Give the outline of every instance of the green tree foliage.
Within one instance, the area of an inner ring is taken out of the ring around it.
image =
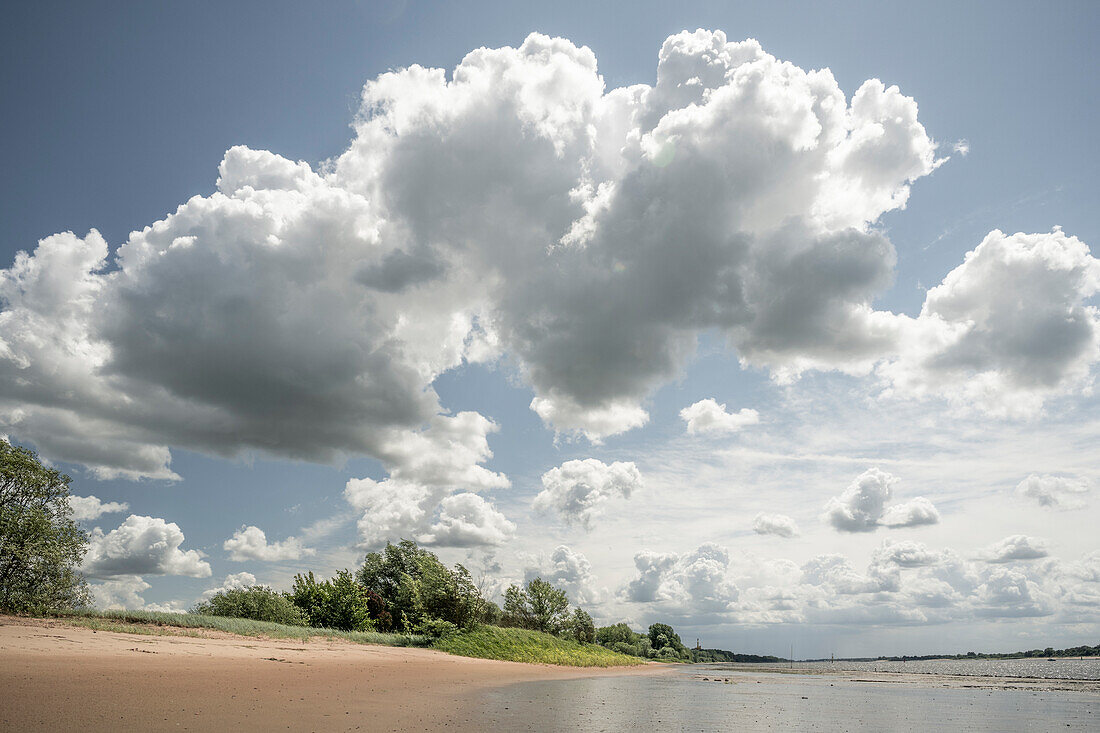
[[[61,608],[86,606],[90,600],[85,580],[77,569],[86,550],[87,536],[71,518],[71,508],[68,501],[71,478],[43,465],[33,452],[0,439],[0,610],[11,613],[40,613]]]
[[[580,608],[576,608],[569,622],[569,630],[572,636],[580,643],[594,643],[596,639],[596,631],[592,617],[587,612]]]
[[[513,584],[506,590],[503,614],[503,621],[506,625],[541,631],[553,634],[561,634],[568,626],[568,599],[566,593],[538,577],[522,588]]]
[[[289,598],[308,617],[310,626],[353,631],[367,631],[376,629],[376,623],[371,614],[372,599],[369,590],[357,582],[350,571],[345,569],[338,572],[331,580],[317,581],[311,571],[306,575],[297,574]]]
[[[271,622],[294,626],[309,626],[309,617],[285,595],[262,585],[256,585],[243,588],[220,591],[208,600],[197,604],[191,609],[191,613],[215,616],[242,618]]]
[[[661,623],[654,623],[649,627],[648,636],[652,648],[658,651],[662,650],[666,646],[671,647],[677,651],[684,649],[683,645],[680,638],[675,632],[671,626]]]
[[[404,540],[397,545],[389,544],[380,552],[368,553],[356,577],[363,586],[378,594],[386,603],[392,618],[389,625],[381,628],[410,632],[428,620],[446,621],[460,628],[470,628],[481,621],[486,611],[485,603],[466,568],[458,564],[453,571],[441,563],[436,555],[417,546],[415,542]]]
[[[626,623],[620,623],[609,626],[601,627],[596,631],[596,640],[599,644],[610,647],[615,643],[621,643],[629,645],[634,645],[642,635],[638,634],[630,629]]]

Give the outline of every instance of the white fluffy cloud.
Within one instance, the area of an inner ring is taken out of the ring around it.
[[[548,559],[526,568],[524,575],[525,582],[529,582],[536,577],[540,577],[553,585],[566,591],[571,604],[584,606],[590,611],[592,606],[604,601],[605,591],[597,587],[597,582],[591,570],[591,564],[585,555],[564,545],[559,545],[550,555]]]
[[[590,530],[593,521],[602,511],[607,502],[617,498],[628,499],[634,491],[643,486],[641,473],[633,462],[614,462],[609,465],[595,459],[570,460],[544,473],[541,480],[543,488],[535,498],[533,505],[537,511],[556,513],[568,523],[576,523]]]
[[[422,442],[444,415],[432,382],[451,368],[508,354],[535,393],[530,406],[553,429],[597,440],[647,423],[646,397],[681,371],[702,332],[720,332],[743,361],[786,381],[811,368],[880,375],[893,395],[942,396],[995,412],[1032,413],[1049,396],[1081,387],[1098,357],[1098,309],[1085,303],[1100,287],[1100,266],[1085,244],[1060,232],[1007,235],[995,230],[929,294],[918,318],[874,310],[872,303],[891,284],[897,255],[878,223],[882,215],[905,206],[912,183],[934,171],[936,145],[920,124],[916,101],[876,79],[865,81],[848,99],[828,70],[808,71],[774,58],[754,40],[729,43],[724,33],[699,30],[670,36],[659,50],[655,83],[607,90],[591,49],[533,33],[517,48],[475,49],[450,73],[415,65],[383,74],[365,84],[353,141],[345,152],[317,167],[239,145],[225,152],[215,190],[129,236],[114,253],[99,234],[55,233],[0,273],[0,428],[39,447],[46,457],[83,464],[102,477],[178,478],[170,468],[171,446],[228,456],[253,451],[320,462],[365,454],[396,465],[431,452],[395,453],[393,448]],[[467,461],[474,490],[489,477],[476,461]],[[744,410],[710,424],[730,426],[752,418]]]
[[[637,574],[623,589],[623,598],[629,602],[653,603],[661,610],[671,615],[697,618],[712,615],[722,615],[732,610],[740,592],[736,584],[728,577],[731,561],[729,550],[709,542],[686,554],[660,554],[646,551],[638,554],[634,558]]]
[[[754,516],[752,527],[754,532],[758,534],[770,534],[788,538],[799,535],[799,530],[794,520],[786,515],[765,513],[761,512]]]
[[[940,514],[931,501],[923,497],[917,497],[908,501],[888,506],[882,515],[881,522],[883,526],[895,528],[937,524],[940,520]]]
[[[119,527],[105,534],[98,526],[90,535],[88,547],[81,569],[89,578],[111,578],[115,576],[178,575],[193,577],[210,577],[211,567],[197,550],[181,550],[180,546],[186,538],[178,526],[163,519],[131,514]]]
[[[1085,504],[1084,497],[1090,490],[1089,482],[1083,479],[1061,476],[1031,474],[1017,485],[1016,492],[1018,496],[1035,501],[1042,506],[1060,509],[1071,509],[1082,508]]]
[[[88,521],[97,519],[104,514],[125,512],[129,509],[129,504],[125,502],[103,502],[93,495],[85,497],[69,495],[69,503],[72,508],[72,518],[78,521]]]
[[[294,537],[290,537],[280,542],[268,542],[264,531],[254,526],[244,526],[237,530],[232,537],[224,542],[223,549],[227,551],[231,560],[241,562],[250,560],[272,562],[297,560],[315,553],[314,549],[303,546],[302,541]]]
[[[749,425],[757,424],[759,420],[759,415],[757,411],[749,408],[743,408],[735,413],[727,412],[725,403],[719,404],[712,397],[696,402],[681,410],[679,414],[681,419],[686,422],[688,433],[711,433],[736,432]]]
[[[492,457],[487,436],[498,429],[493,422],[475,412],[462,412],[452,416],[436,415],[424,430],[403,432],[381,446],[389,476],[380,481],[368,478],[348,480],[343,496],[360,515],[357,523],[361,546],[371,548],[406,537],[422,537],[424,541],[442,545],[501,544],[515,528],[490,502],[469,492],[507,488],[511,485],[506,476],[480,465]]]
[[[223,591],[246,588],[257,584],[257,579],[252,573],[246,572],[241,572],[227,575],[220,586],[210,588],[204,591],[201,596],[201,600],[206,600],[214,596]]]
[[[89,586],[94,606],[103,609],[142,609],[146,605],[140,594],[152,586],[137,576],[121,576],[99,583],[90,583]]]
[[[1030,415],[1038,411],[1047,397],[1077,388],[1088,380],[1091,366],[1100,358],[1100,311],[1085,301],[1100,290],[1100,264],[1084,243],[1056,228],[1048,234],[1007,234],[994,230],[939,285],[929,290],[918,319],[904,319],[899,358],[883,367],[882,373],[892,381],[894,391],[908,395],[942,395],[956,402],[1004,416]]]
[[[431,526],[427,534],[421,536],[421,541],[430,544],[457,547],[468,547],[503,544],[513,536],[516,527],[488,501],[476,494],[464,492],[443,499],[440,503],[437,521]]]
[[[881,526],[898,528],[934,524],[939,521],[939,513],[931,502],[923,497],[917,497],[909,501],[888,506],[887,502],[892,498],[893,487],[900,479],[877,468],[871,468],[856,478],[839,497],[832,497],[826,505],[823,519],[840,532],[864,532],[873,531]]]
[[[192,198],[163,219],[131,235],[113,255],[99,233],[53,235],[16,261],[0,278],[0,383],[4,426],[57,458],[83,463],[103,475],[171,477],[169,445],[226,455],[252,450],[319,461],[363,453],[384,458],[386,443],[422,426],[440,411],[433,378],[460,363],[511,353],[536,393],[531,406],[555,428],[600,438],[645,423],[644,397],[681,367],[702,330],[721,328],[747,361],[788,372],[810,367],[861,368],[889,339],[869,304],[889,282],[895,258],[891,244],[869,224],[907,200],[910,183],[933,170],[935,145],[919,123],[915,101],[873,79],[847,100],[829,71],[807,72],[766,53],[754,40],[730,44],[722,32],[699,31],[671,36],[660,50],[655,85],[606,90],[591,50],[534,33],[519,48],[475,49],[450,73],[416,66],[389,72],[366,84],[351,146],[319,171],[269,152],[234,146],[220,164],[216,193]]]
[[[1050,555],[1046,545],[1042,539],[1021,535],[1014,535],[1005,538],[991,545],[980,554],[987,562],[998,564],[1039,559]]]

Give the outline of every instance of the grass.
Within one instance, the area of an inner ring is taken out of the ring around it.
[[[487,626],[460,632],[432,642],[424,636],[369,632],[353,632],[286,625],[248,619],[181,613],[123,610],[75,610],[55,612],[52,616],[65,619],[76,625],[97,630],[147,635],[201,636],[204,628],[249,637],[304,640],[315,638],[342,639],[353,643],[395,646],[429,646],[454,655],[500,660],[582,667],[628,666],[644,664],[645,660],[615,652],[595,644],[584,644],[535,631]]]
[[[349,631],[293,626],[255,620],[194,614],[123,610],[80,610],[56,612],[53,616],[68,619],[78,625],[98,630],[117,631],[142,634],[199,636],[198,632],[186,630],[210,629],[244,636],[304,640],[315,638],[341,639],[354,643],[393,646],[429,646],[429,641],[423,636],[364,631]]]
[[[594,644],[583,644],[536,631],[488,626],[482,626],[473,630],[465,631],[434,641],[433,647],[452,654],[463,656],[529,663],[538,663],[582,667],[601,667],[624,666],[645,664],[645,660],[615,652]]]

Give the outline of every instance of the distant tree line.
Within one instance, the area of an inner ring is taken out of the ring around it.
[[[646,633],[633,631],[625,622],[596,629],[596,641],[601,645],[620,653],[659,661],[693,663],[734,662],[776,662],[787,661],[777,657],[741,654],[719,649],[698,649],[686,647],[672,627],[663,623],[655,623],[650,625]]]
[[[968,659],[1014,659],[1037,658],[1071,658],[1100,656],[1100,645],[1094,646],[1083,645],[1064,649],[1055,649],[1051,647],[1006,653],[981,653],[972,651],[958,654],[943,654],[888,656],[848,658],[837,658],[833,661],[858,661],[862,662],[881,661],[923,661],[947,659],[963,660]],[[825,659],[814,659],[806,661],[830,661]]]

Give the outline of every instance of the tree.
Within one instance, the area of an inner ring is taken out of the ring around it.
[[[605,646],[609,646],[615,643],[621,643],[631,645],[635,644],[642,635],[638,634],[631,630],[626,623],[619,623],[610,626],[600,627],[596,632],[596,638],[598,643]]]
[[[305,575],[297,574],[289,598],[308,617],[310,626],[356,631],[372,630],[377,626],[371,616],[372,594],[355,580],[350,571],[345,569],[338,572],[331,580],[317,581],[312,571]]]
[[[661,623],[653,623],[648,630],[648,635],[650,643],[653,649],[659,651],[664,647],[669,646],[678,651],[684,648],[680,638],[669,625]]]
[[[537,576],[523,588],[512,585],[505,591],[504,623],[554,634],[560,634],[567,626],[569,602],[566,593]]]
[[[596,631],[592,617],[585,611],[577,607],[570,619],[570,631],[575,639],[581,643],[595,643],[596,637]]]
[[[208,600],[197,604],[191,609],[191,613],[216,616],[253,619],[294,626],[309,626],[309,619],[304,612],[283,594],[261,585],[256,585],[243,588],[229,589],[220,591]]]
[[[442,620],[466,629],[479,622],[485,613],[484,600],[465,567],[457,565],[453,571],[443,565],[435,554],[421,548],[413,541],[403,539],[398,545],[388,544],[382,551],[367,554],[356,577],[363,586],[376,593],[386,602],[392,615],[392,628],[409,632],[430,620]]]
[[[61,608],[86,606],[90,601],[86,582],[77,569],[86,551],[87,536],[72,519],[69,501],[69,477],[43,465],[34,452],[0,439],[0,610],[11,613],[40,613]]]

